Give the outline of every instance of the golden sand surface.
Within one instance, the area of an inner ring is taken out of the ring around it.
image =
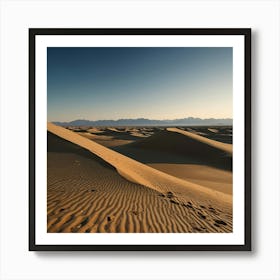
[[[220,158],[221,152],[224,157],[230,157],[230,149],[226,146],[211,142],[182,133],[172,129],[151,131],[147,130],[110,129],[111,133],[125,134],[124,141],[132,141],[122,145],[123,149],[139,149],[143,155],[143,148],[149,155],[149,147],[158,146],[159,150],[157,156],[161,155],[160,149],[164,134],[167,142],[174,141],[173,137],[183,137],[193,145],[192,149],[204,147],[205,157],[214,157],[214,166],[208,165],[203,167],[203,156],[199,156],[195,165],[170,162],[149,162],[141,161],[99,144],[88,136],[48,123],[48,159],[47,186],[48,232],[82,232],[86,233],[111,232],[147,232],[151,233],[166,232],[180,233],[191,232],[232,232],[232,175],[230,171],[217,168],[220,163],[215,157]],[[92,129],[91,133],[101,134],[105,129]],[[168,151],[170,159],[176,159],[176,148],[174,154]],[[133,139],[127,140],[131,132]],[[188,165],[188,171],[184,170],[184,165]],[[203,176],[199,171],[199,167],[203,169]],[[179,150],[182,143],[177,142]],[[105,136],[110,137],[109,133]]]

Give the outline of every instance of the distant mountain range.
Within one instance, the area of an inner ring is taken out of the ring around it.
[[[228,118],[224,119],[215,119],[213,118],[205,119],[189,117],[188,118],[169,120],[152,120],[143,118],[131,119],[106,120],[99,120],[95,121],[85,120],[76,120],[68,122],[52,122],[55,124],[61,126],[114,126],[112,127],[121,126],[178,126],[201,125],[218,125],[216,126],[225,125],[232,125],[232,119]]]

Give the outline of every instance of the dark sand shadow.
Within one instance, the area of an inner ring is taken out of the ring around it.
[[[75,154],[88,159],[91,159],[97,162],[103,166],[107,168],[109,168],[115,170],[115,168],[111,165],[104,161],[104,160],[83,148],[68,141],[57,136],[50,132],[48,132],[47,135],[47,152],[50,153],[68,153]]]
[[[141,139],[132,143],[111,148],[120,153],[143,163],[162,163],[185,164],[201,164],[214,167],[225,170],[232,171],[232,156],[214,147],[208,145],[199,141],[178,133],[173,133],[166,131],[160,131],[147,138]]]

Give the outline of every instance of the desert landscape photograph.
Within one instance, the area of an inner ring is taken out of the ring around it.
[[[47,233],[191,233],[233,233],[233,121],[232,117],[233,81],[233,55],[231,47],[47,47],[47,54],[47,216]]]

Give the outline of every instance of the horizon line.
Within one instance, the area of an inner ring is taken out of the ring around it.
[[[94,122],[101,121],[112,121],[129,120],[141,120],[160,121],[173,121],[187,119],[191,119],[210,120],[233,120],[233,118],[231,117],[223,117],[219,118],[209,117],[205,118],[197,117],[186,117],[170,119],[153,119],[141,117],[136,117],[138,118],[127,118],[109,119],[97,119],[93,120],[84,118],[80,118],[74,119],[67,121],[52,120],[47,122],[62,122],[67,123],[65,122],[82,121],[90,121]]]

